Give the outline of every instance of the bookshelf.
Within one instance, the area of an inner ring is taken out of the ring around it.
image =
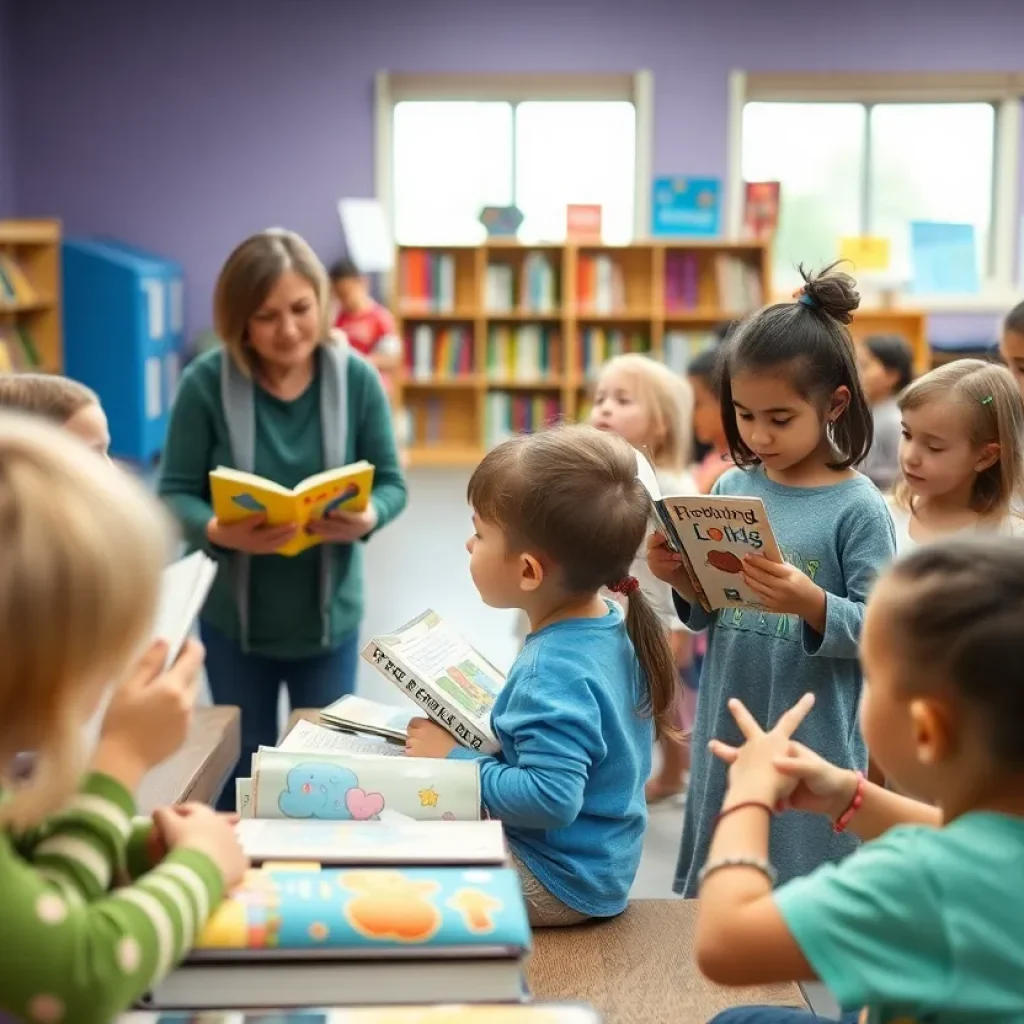
[[[0,220],[0,371],[32,370],[59,373],[63,371],[63,352],[60,302],[61,228],[58,220]]]
[[[715,326],[760,307],[770,293],[770,251],[764,243],[682,240],[619,246],[555,244],[527,246],[494,240],[478,247],[399,247],[392,308],[406,349],[406,368],[397,386],[397,401],[407,410],[411,427],[410,463],[414,466],[474,466],[489,448],[519,430],[533,429],[558,418],[579,419],[587,413],[589,390],[600,366],[615,354],[632,351],[649,353],[682,374],[691,356],[710,345]]]
[[[927,314],[923,311],[898,307],[863,308],[856,311],[850,330],[855,342],[869,336],[882,334],[902,336],[908,343],[914,354],[914,368],[917,375],[927,372],[932,368],[933,358],[927,335]]]

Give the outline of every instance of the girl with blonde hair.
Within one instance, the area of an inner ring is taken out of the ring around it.
[[[0,408],[25,412],[40,416],[62,426],[71,433],[79,437],[86,445],[104,456],[108,455],[111,440],[107,418],[97,394],[89,387],[73,379],[57,375],[38,373],[0,374]]]
[[[912,383],[898,399],[903,428],[899,454],[902,477],[889,504],[896,531],[897,553],[903,553],[927,541],[968,530],[1016,535],[1024,533],[1024,522],[1019,513],[1024,474],[1024,402],[1012,374],[1004,367],[974,359],[962,359],[937,368]]]
[[[692,433],[694,394],[690,383],[647,355],[632,353],[613,358],[602,369],[597,382],[590,420],[597,429],[618,434],[652,461],[663,495],[695,494],[698,487],[688,468]],[[693,676],[693,635],[680,621],[673,607],[671,587],[656,578],[648,569],[645,546],[639,550],[630,570],[664,625],[679,669],[681,685],[677,705],[677,732],[661,736],[661,760],[658,773],[648,782],[645,793],[649,802],[657,802],[682,793],[690,764],[688,735],[692,730],[696,701],[697,680]]]
[[[202,656],[202,646],[191,641],[165,673],[166,644],[154,643],[114,692],[87,775],[82,775],[84,726],[105,698],[109,680],[121,678],[152,627],[162,566],[171,544],[163,511],[138,484],[60,429],[35,417],[0,412],[0,517],[4,538],[3,570],[0,574],[0,890],[4,891],[3,940],[0,944],[0,1017],[29,1021],[108,1021],[127,1009],[186,953],[226,888],[240,880],[246,865],[230,821],[198,806],[156,812],[155,823],[132,829],[133,795],[145,773],[175,752],[186,738]],[[35,762],[29,777],[16,780],[9,771],[16,753],[34,750]],[[136,882],[111,892],[125,865]]]
[[[179,520],[190,550],[204,550],[222,565],[200,618],[210,688],[215,702],[242,708],[241,765],[247,765],[259,746],[276,743],[278,695],[284,681],[293,707],[321,707],[354,690],[363,604],[361,542],[400,513],[406,502],[406,486],[399,464],[389,405],[376,370],[356,353],[330,336],[328,274],[308,244],[295,233],[276,228],[249,237],[230,254],[219,275],[214,296],[214,324],[223,345],[196,358],[183,373],[173,408],[158,489]],[[274,555],[295,533],[295,525],[268,525],[259,513],[234,524],[218,521],[211,505],[209,473],[220,465],[253,472],[289,488],[316,473],[364,459],[376,466],[371,500],[363,513],[333,512],[307,526],[327,542],[292,557]],[[221,805],[229,810],[235,786],[228,784]]]

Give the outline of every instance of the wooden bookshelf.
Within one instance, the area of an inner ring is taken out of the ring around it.
[[[858,309],[849,330],[856,342],[873,335],[895,335],[905,338],[914,353],[914,369],[917,374],[925,373],[932,368],[933,359],[927,333],[927,313],[910,308],[893,307]]]
[[[406,369],[397,385],[397,400],[408,412],[411,428],[410,463],[414,466],[472,466],[502,437],[558,418],[577,419],[586,414],[591,381],[605,360],[622,351],[644,351],[682,373],[690,356],[710,344],[715,327],[759,307],[770,294],[770,249],[759,242],[677,241],[617,246],[556,244],[530,246],[494,241],[478,247],[399,247],[393,309],[406,349]]]
[[[0,371],[34,370],[55,373],[63,371],[60,270],[61,260],[61,228],[58,220],[2,220],[0,224]]]

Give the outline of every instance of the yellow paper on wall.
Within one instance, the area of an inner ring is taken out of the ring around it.
[[[840,247],[840,258],[851,262],[857,271],[884,271],[890,268],[890,243],[888,238],[868,236],[841,238]]]

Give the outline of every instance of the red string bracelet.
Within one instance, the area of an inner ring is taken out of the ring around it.
[[[713,827],[716,827],[726,817],[738,811],[748,808],[758,808],[767,812],[770,817],[774,815],[774,810],[769,804],[758,801],[744,801],[723,809],[719,813],[714,820]]]
[[[612,592],[628,596],[639,589],[639,582],[636,577],[631,576],[627,576],[608,587]]]
[[[833,824],[834,833],[841,833],[845,832],[851,821],[863,804],[865,784],[865,776],[863,772],[857,770],[857,786],[850,803],[846,809]]]

